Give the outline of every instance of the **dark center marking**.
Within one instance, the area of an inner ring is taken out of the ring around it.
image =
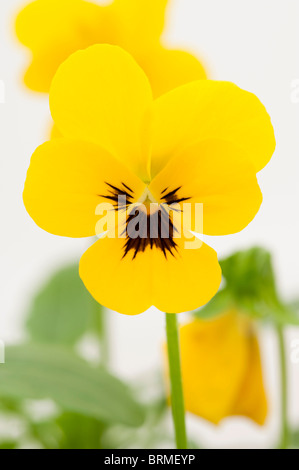
[[[105,183],[107,186],[107,194],[101,196],[113,202],[115,211],[128,210],[128,214],[126,222],[126,227],[123,232],[126,236],[123,259],[131,252],[133,261],[140,252],[144,252],[148,246],[151,249],[155,248],[161,251],[166,259],[168,255],[175,257],[178,250],[178,246],[174,239],[175,233],[178,232],[173,223],[173,221],[167,207],[173,205],[190,200],[190,197],[180,197],[178,193],[181,189],[181,187],[171,190],[165,188],[161,193],[161,197],[162,203],[158,204],[156,210],[151,211],[144,205],[140,207],[134,206],[130,212],[130,207],[134,202],[134,193],[132,189],[123,182],[119,187],[114,186],[109,183]],[[181,210],[171,206],[171,210]]]

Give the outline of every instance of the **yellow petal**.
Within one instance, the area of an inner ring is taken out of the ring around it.
[[[72,237],[85,237],[92,236],[98,233],[96,227],[100,218],[98,208],[99,204],[112,202],[104,196],[110,196],[108,183],[120,188],[124,183],[133,190],[138,200],[144,189],[144,184],[134,175],[104,150],[94,144],[80,141],[63,139],[61,138],[45,143],[36,150],[32,157],[26,180],[23,198],[26,209],[38,226],[51,233],[58,235]]]
[[[216,254],[211,248],[204,244],[200,248],[192,249],[185,249],[185,239],[176,239],[177,248],[173,256],[168,253],[167,257],[157,248],[148,246],[144,251],[139,252],[133,260],[133,252],[129,252],[125,257],[124,246],[127,240],[120,238],[111,238],[107,235],[90,248],[83,256],[80,263],[80,275],[86,287],[96,300],[106,307],[123,314],[132,315],[141,313],[153,305],[165,312],[177,313],[194,309],[208,302],[217,291],[221,280],[221,273]]]
[[[240,387],[244,374],[244,370],[247,364],[247,344],[242,327],[238,321],[236,315],[232,312],[213,320],[207,321],[196,320],[180,328],[181,357],[183,385],[186,409],[192,413],[216,424],[230,414]]]
[[[179,50],[169,50],[162,47],[157,47],[148,51],[142,50],[136,58],[139,64],[143,69],[149,78],[152,88],[154,97],[156,98],[184,84],[197,80],[206,79],[206,73],[203,66],[197,58],[190,53]]]
[[[81,258],[79,270],[80,276],[89,292],[101,305],[123,314],[130,315],[135,315],[144,312],[153,304],[151,286],[151,282],[152,272],[150,251],[140,252],[133,262],[130,256],[124,257],[124,249],[125,239],[121,238],[111,238],[107,235],[98,241],[85,252]]]
[[[106,45],[97,45],[74,54],[65,62],[61,65],[52,83],[50,94],[50,105],[53,118],[60,132],[66,137],[77,138],[95,143],[106,149],[117,158],[125,163],[132,170],[145,180],[148,179],[150,114],[149,108],[152,102],[152,95],[150,85],[144,73],[128,53],[118,47]]]
[[[259,210],[262,200],[262,195],[258,185],[254,168],[251,162],[246,161],[247,155],[244,150],[227,141],[215,140],[206,140],[188,147],[170,161],[166,167],[155,177],[150,186],[150,191],[158,200],[163,196],[163,192],[167,187],[167,193],[179,187],[178,198],[185,200],[181,207],[185,217],[190,210],[193,225],[186,228],[196,232],[211,235],[223,235],[235,233],[241,230],[249,224]],[[202,204],[202,219],[194,220],[196,212],[195,204]]]
[[[267,399],[264,386],[259,344],[256,336],[252,334],[248,339],[249,345],[249,356],[248,365],[240,391],[231,414],[247,416],[258,424],[263,425],[266,419],[268,410]]]
[[[177,246],[177,251],[166,259],[162,252],[157,250],[153,252],[154,258],[154,276],[153,280],[154,302],[154,306],[163,312],[176,313],[191,311],[205,304],[215,295],[219,288],[221,280],[221,270],[217,259],[217,255],[213,249],[196,238],[191,236],[187,240],[182,233],[182,237],[175,239]]]
[[[164,28],[165,18],[165,12],[168,0],[114,0],[111,7],[115,16],[118,27],[118,32],[120,40],[119,45],[130,52],[134,55],[158,43]]]
[[[155,101],[154,108],[154,116],[152,170],[152,175],[157,174],[173,156],[186,147],[200,141],[208,139],[219,139],[231,142],[245,151],[248,159],[255,167],[256,171],[260,170],[268,163],[275,149],[275,141],[273,128],[269,116],[264,107],[255,95],[240,89],[233,83],[202,80],[178,88],[164,95]]]
[[[25,84],[31,89],[42,92],[48,92],[53,77],[59,65],[72,53],[96,43],[107,42],[112,43],[117,42],[117,37],[110,8],[97,5],[91,2],[79,0],[36,0],[25,7],[19,14],[16,20],[16,31],[18,39],[26,46],[31,49],[33,55],[32,62],[25,75]]]
[[[49,135],[49,139],[58,139],[63,137],[56,125],[52,123],[50,129]]]

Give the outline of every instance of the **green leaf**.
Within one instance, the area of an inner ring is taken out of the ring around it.
[[[101,322],[101,307],[90,295],[84,286],[79,276],[77,265],[71,265],[61,269],[53,275],[47,283],[43,286],[34,299],[30,310],[26,326],[29,333],[34,342],[53,344],[74,345],[84,334],[91,327],[95,328],[94,322],[96,316],[97,322]],[[100,328],[98,323],[97,329],[99,332]]]
[[[14,441],[8,441],[6,442],[0,442],[0,450],[11,450],[16,449],[17,443]]]
[[[106,428],[105,424],[93,418],[88,417],[72,413],[65,413],[58,418],[57,423],[61,431],[62,436],[59,442],[59,449],[101,449],[101,439],[103,432]]]
[[[232,308],[234,308],[243,313],[256,319],[269,320],[277,324],[284,325],[288,324],[299,325],[299,309],[297,310],[294,305],[288,305],[282,302],[278,294],[276,286],[274,270],[270,253],[264,249],[259,247],[255,247],[248,250],[238,252],[220,261],[225,287],[220,291],[216,295],[206,306],[194,312],[194,315],[199,318],[210,318],[219,315]]]
[[[210,302],[203,307],[195,311],[194,314],[197,318],[206,319],[212,318],[221,314],[233,307],[234,303],[234,300],[229,290],[225,288],[218,292]]]
[[[77,413],[97,419],[107,423],[118,423],[130,426],[139,426],[143,422],[144,410],[134,399],[128,387],[122,382],[111,375],[102,368],[94,368],[71,352],[61,347],[48,346],[42,345],[27,344],[19,346],[10,347],[6,348],[6,363],[0,366],[0,397],[15,399],[51,399],[59,405],[63,410]]]
[[[256,247],[247,250],[238,252],[220,262],[222,270],[223,276],[230,291],[232,291],[237,298],[263,298],[265,297],[277,300],[275,280],[270,253],[262,248]]]
[[[248,250],[238,252],[220,262],[224,278],[226,282],[226,290],[229,291],[234,301],[235,306],[241,311],[255,318],[270,320],[282,325],[288,324],[299,325],[299,316],[296,311],[282,302],[279,296],[277,289],[271,255],[267,250],[259,247],[255,247]]]

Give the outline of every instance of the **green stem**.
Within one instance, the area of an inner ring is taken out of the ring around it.
[[[187,449],[187,443],[185,419],[185,413],[183,392],[181,372],[180,352],[178,327],[176,314],[170,314],[166,313],[166,321],[167,343],[171,391],[171,402],[173,419],[175,431],[177,449]]]
[[[288,415],[288,402],[287,371],[286,350],[285,346],[283,326],[279,325],[277,327],[277,335],[279,347],[280,364],[281,376],[280,378],[281,382],[281,428],[280,449],[288,449],[289,438]]]

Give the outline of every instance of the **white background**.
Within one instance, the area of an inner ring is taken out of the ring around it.
[[[299,187],[298,183],[299,163],[299,103],[291,103],[292,81],[299,79],[299,0],[172,0],[165,41],[169,45],[189,49],[203,59],[210,73],[210,78],[232,81],[257,95],[266,106],[272,118],[276,133],[277,149],[274,158],[259,177],[264,197],[263,206],[255,220],[239,235],[206,239],[222,257],[238,249],[260,244],[273,250],[280,290],[286,300],[299,296],[299,218]],[[13,18],[19,7],[23,5],[23,0],[0,0],[0,78],[6,86],[6,101],[0,104],[0,159],[1,255],[0,302],[0,338],[11,344],[22,338],[22,319],[33,292],[58,265],[62,265],[68,260],[78,259],[87,246],[87,241],[58,238],[40,230],[26,213],[22,203],[22,189],[31,154],[37,145],[44,140],[50,123],[47,98],[30,93],[22,87],[21,74],[26,62],[26,51],[17,44],[13,34]],[[164,317],[160,312],[152,311],[134,318],[113,313],[108,317],[113,335],[113,367],[116,372],[132,380],[140,374],[149,372],[161,363],[161,341],[164,335]],[[189,416],[188,423],[194,437],[211,446],[230,446],[237,441],[240,446],[270,446],[277,436],[279,423],[278,394],[278,373],[276,369],[276,344],[272,332],[268,330],[263,333],[263,354],[267,384],[272,409],[266,427],[260,429],[248,421],[238,418],[227,420],[218,429],[197,419]],[[291,377],[290,404],[290,420],[299,426],[299,366],[289,364]],[[299,330],[289,331],[288,339],[299,338]]]

